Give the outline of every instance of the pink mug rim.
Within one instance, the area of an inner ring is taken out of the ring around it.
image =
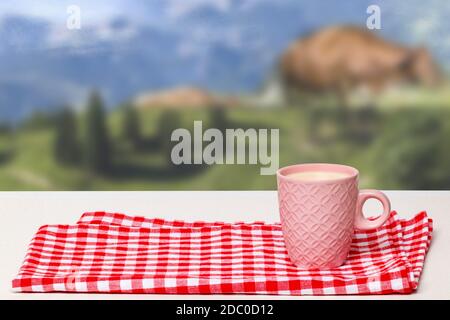
[[[283,167],[277,170],[277,177],[280,179],[286,180],[294,183],[309,184],[339,183],[348,181],[357,178],[360,172],[355,168],[347,165],[331,163],[304,163],[302,164],[296,164]],[[287,170],[291,173],[302,171],[303,168],[305,172],[306,171],[313,170],[322,170],[336,172],[346,173],[350,174],[346,177],[333,179],[329,179],[317,181],[300,181],[294,178],[290,178],[286,173]]]

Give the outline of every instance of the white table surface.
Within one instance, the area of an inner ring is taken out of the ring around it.
[[[364,296],[342,296],[300,297],[252,295],[170,295],[82,294],[49,293],[45,294],[35,293],[31,294],[15,293],[11,291],[11,281],[17,272],[23,259],[30,240],[39,226],[46,224],[73,224],[83,212],[99,210],[126,213],[151,217],[157,216],[169,219],[201,220],[246,221],[264,220],[268,222],[278,221],[277,195],[275,191],[156,191],[154,192],[0,192],[0,299],[178,299],[331,299],[450,299],[450,191],[386,191],[392,202],[392,207],[403,217],[409,217],[425,209],[434,220],[434,231],[432,244],[426,260],[424,271],[417,292],[410,295]],[[364,211],[375,214],[380,211],[379,205],[374,201],[369,200]]]

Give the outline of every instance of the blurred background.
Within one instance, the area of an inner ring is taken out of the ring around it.
[[[227,128],[280,128],[280,166],[304,162],[332,162],[349,164],[360,169],[362,186],[385,189],[450,189],[450,86],[447,81],[450,64],[450,7],[446,0],[375,1],[249,0],[154,0],[103,1],[66,0],[18,1],[2,0],[0,4],[0,190],[141,190],[276,189],[275,177],[259,175],[260,165],[202,165],[174,166],[170,160],[170,134],[176,127],[192,128],[194,120],[204,120],[204,127]],[[381,8],[381,30],[369,30],[366,25],[368,6],[374,4]],[[80,8],[81,28],[67,28],[69,4]]]

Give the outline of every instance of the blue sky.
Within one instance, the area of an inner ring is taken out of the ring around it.
[[[144,1],[98,0],[94,1],[84,0],[45,0],[41,1],[31,0],[2,0],[0,3],[0,15],[9,15],[13,14],[30,16],[50,20],[57,23],[65,21],[67,16],[66,10],[69,5],[77,5],[81,7],[83,21],[90,24],[99,22],[121,15],[131,15],[140,19],[156,17],[159,13],[155,10],[146,10],[147,6]],[[151,5],[155,8],[158,8],[157,1],[151,1]]]
[[[31,0],[2,0],[0,3],[0,15],[11,14],[15,14],[24,15],[47,19],[56,22],[65,21],[66,17],[66,8],[70,5],[77,5],[81,8],[84,21],[89,24],[99,22],[120,15],[131,16],[141,22],[148,22],[157,21],[161,19],[174,19],[200,6],[209,6],[218,10],[228,10],[231,4],[231,0],[142,0],[98,0],[94,1],[84,0],[45,0],[41,1]],[[251,6],[253,3],[262,0],[247,0],[242,3],[246,6]]]
[[[83,24],[97,24],[117,16],[124,16],[132,19],[136,22],[152,24],[167,24],[176,23],[177,19],[201,7],[208,7],[219,12],[233,14],[239,11],[246,10],[250,11],[258,6],[269,4],[274,7],[292,8],[292,10],[301,12],[303,17],[308,17],[325,22],[328,20],[332,23],[340,18],[347,19],[351,17],[355,20],[364,21],[365,16],[364,7],[370,4],[379,4],[382,10],[382,18],[392,23],[395,19],[405,26],[409,24],[413,25],[412,33],[419,29],[436,28],[436,24],[442,24],[446,19],[441,18],[450,16],[450,5],[448,0],[410,0],[406,1],[398,0],[323,0],[319,1],[309,0],[94,0],[1,0],[0,5],[0,16],[16,14],[42,18],[58,23],[63,23],[67,17],[66,8],[70,5],[79,5],[82,10]]]

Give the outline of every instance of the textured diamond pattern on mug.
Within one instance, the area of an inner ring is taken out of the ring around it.
[[[284,233],[287,247],[293,262],[300,266],[317,267],[326,267],[335,263],[344,259],[349,249],[353,230],[353,214],[344,214],[350,212],[355,213],[355,201],[352,200],[358,192],[356,183],[334,183],[317,185],[293,183],[286,181],[282,181],[279,186],[280,210],[283,214]]]

